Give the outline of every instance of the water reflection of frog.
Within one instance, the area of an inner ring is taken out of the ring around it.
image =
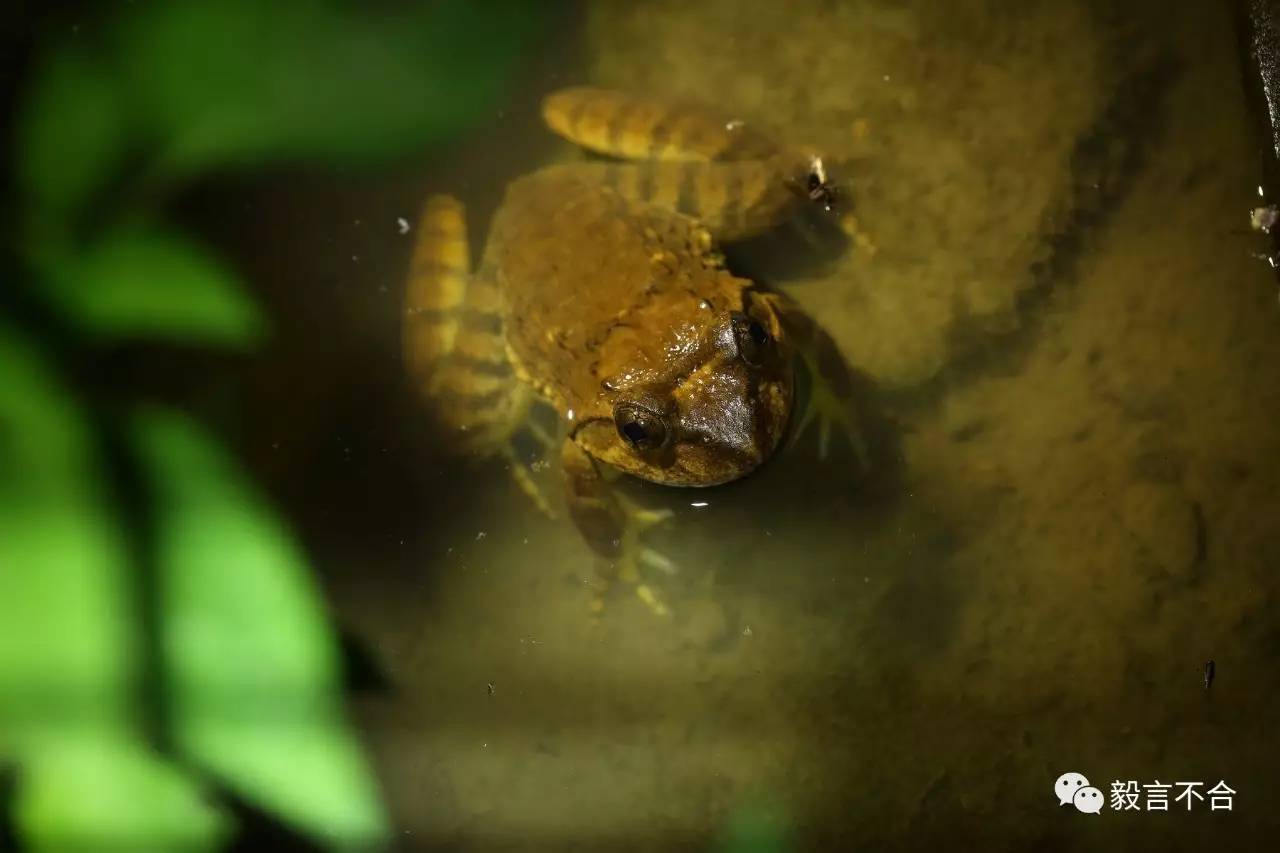
[[[664,515],[641,509],[608,487],[599,463],[655,483],[706,487],[743,477],[772,455],[785,430],[794,398],[789,303],[726,270],[714,240],[735,240],[773,227],[811,199],[822,162],[810,153],[777,145],[745,123],[718,119],[703,110],[671,107],[596,89],[570,89],[549,96],[542,107],[547,123],[563,137],[600,153],[642,162],[595,161],[547,167],[512,183],[495,217],[478,270],[472,274],[462,206],[449,196],[429,198],[422,218],[406,293],[404,341],[407,368],[460,449],[482,454],[504,454],[524,489],[549,511],[527,470],[511,450],[511,438],[537,397],[553,406],[565,428],[561,452],[570,514],[590,546],[620,574],[655,611],[666,612],[657,593],[637,575],[641,556],[657,556],[640,546],[638,533]],[[854,429],[842,406],[829,404],[822,416]]]

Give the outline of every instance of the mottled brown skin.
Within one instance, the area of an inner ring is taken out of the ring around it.
[[[724,270],[707,231],[690,219],[641,202],[629,202],[613,190],[577,180],[571,168],[540,172],[513,183],[496,220],[482,270],[491,269],[507,297],[506,336],[519,373],[568,421],[569,439],[592,457],[643,479],[668,485],[709,486],[740,478],[766,460],[780,441],[790,410],[793,374],[784,331],[770,303],[752,298],[751,283]],[[619,432],[614,409],[623,402],[637,403],[667,419],[669,438],[661,448],[637,452]],[[741,357],[730,317],[736,313],[757,320],[771,339],[753,367]]]
[[[814,157],[776,144],[744,124],[602,90],[570,89],[548,97],[543,111],[551,128],[577,143],[614,156],[651,159],[633,163],[588,162],[548,167],[512,182],[492,224],[479,269],[472,273],[467,262],[465,221],[460,203],[447,197],[431,198],[424,209],[406,294],[405,363],[455,445],[473,453],[504,453],[522,487],[541,503],[540,492],[510,448],[510,437],[535,394],[555,408],[565,428],[561,451],[569,512],[592,549],[610,560],[606,571],[637,582],[637,593],[658,612],[666,612],[656,594],[636,578],[639,532],[658,517],[639,509],[609,488],[598,463],[659,484],[708,487],[743,477],[768,459],[778,446],[791,413],[793,390],[792,352],[776,298],[726,270],[713,240],[741,238],[774,226],[808,200]]]

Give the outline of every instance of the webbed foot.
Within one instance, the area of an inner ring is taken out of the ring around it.
[[[830,380],[823,375],[817,356],[802,349],[801,356],[806,365],[810,382],[809,397],[804,410],[792,431],[790,445],[794,446],[811,425],[816,424],[818,435],[818,457],[825,461],[829,452],[831,435],[834,430],[844,437],[854,452],[861,468],[869,468],[869,454],[866,441],[851,394],[838,392]]]
[[[644,579],[642,568],[651,568],[673,576],[677,571],[676,564],[660,552],[643,544],[641,537],[644,532],[670,519],[672,515],[671,510],[654,510],[645,508],[622,495],[615,493],[614,498],[617,504],[621,521],[616,560],[616,578],[633,588],[638,598],[658,616],[670,616],[670,611],[659,592]],[[596,613],[602,612],[604,606],[603,593],[608,590],[606,585],[592,602],[592,611]]]
[[[674,562],[642,541],[645,532],[671,518],[671,511],[647,509],[613,490],[590,457],[567,438],[563,444],[562,455],[570,514],[584,539],[596,555],[597,573],[591,612],[597,616],[603,611],[605,599],[616,579],[631,586],[640,600],[658,616],[667,616],[671,611],[657,589],[646,580],[644,569],[651,568],[671,575],[677,570]]]
[[[818,457],[823,460],[827,459],[833,430],[844,436],[854,453],[862,470],[870,469],[870,458],[867,442],[854,400],[852,374],[832,339],[791,300],[781,294],[771,293],[763,296],[781,316],[794,349],[804,363],[809,393],[804,409],[796,413],[787,444],[788,448],[794,447],[810,426],[816,423],[818,434]]]

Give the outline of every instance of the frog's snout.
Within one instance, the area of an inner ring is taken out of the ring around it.
[[[682,429],[686,444],[701,449],[712,458],[708,467],[721,473],[720,481],[728,481],[743,476],[761,465],[772,451],[772,442],[755,428],[755,419],[741,425],[719,422],[716,429]]]
[[[686,448],[691,466],[716,475],[704,479],[716,482],[726,482],[746,475],[764,463],[776,449],[786,416],[784,398],[789,396],[785,389],[761,388],[765,393],[756,393],[751,379],[744,375],[738,382],[723,382],[719,393],[699,396],[694,404],[680,413],[681,445]]]

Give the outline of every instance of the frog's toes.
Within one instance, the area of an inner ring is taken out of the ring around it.
[[[649,529],[667,521],[673,516],[672,511],[667,509],[649,509],[641,506],[624,497],[619,494],[618,502],[624,516],[624,527],[631,527],[637,536]]]
[[[838,218],[837,223],[839,229],[854,245],[855,251],[869,260],[874,258],[879,249],[878,245],[870,232],[863,228],[855,215],[850,212],[846,212]]]
[[[555,437],[542,426],[534,420],[531,419],[523,424],[523,428],[535,441],[543,450],[544,456],[549,454],[553,450],[559,446],[559,440]]]
[[[622,524],[617,563],[618,578],[634,588],[636,595],[656,614],[662,616],[669,615],[670,611],[655,588],[645,582],[642,567],[656,569],[668,575],[676,574],[677,566],[672,560],[658,551],[642,543],[641,536],[644,532],[670,519],[673,515],[670,510],[653,510],[642,507],[624,496],[618,495],[617,499],[622,518]]]
[[[844,436],[856,455],[859,465],[865,470],[869,464],[869,456],[865,437],[852,401],[835,393],[825,381],[815,374],[812,391],[806,408],[792,433],[791,446],[795,445],[810,426],[816,423],[818,434],[818,458],[824,460],[828,457],[832,430]]]
[[[533,466],[528,466],[520,459],[517,451],[512,445],[508,444],[503,447],[502,455],[513,478],[520,489],[533,503],[542,514],[548,518],[553,520],[557,517],[546,495],[534,476],[534,472],[539,470],[542,460],[535,462]]]
[[[635,583],[633,587],[637,596],[656,616],[663,617],[669,616],[671,612],[660,594],[650,585],[643,583]],[[594,621],[598,621],[605,611],[605,591],[597,591],[590,601],[589,612]]]
[[[660,596],[648,584],[640,583],[635,586],[635,590],[637,595],[652,611],[656,615],[662,617],[670,616],[670,611]]]
[[[678,566],[674,561],[654,549],[647,547],[641,547],[638,557],[639,563],[661,571],[668,575],[674,575],[678,573]]]

